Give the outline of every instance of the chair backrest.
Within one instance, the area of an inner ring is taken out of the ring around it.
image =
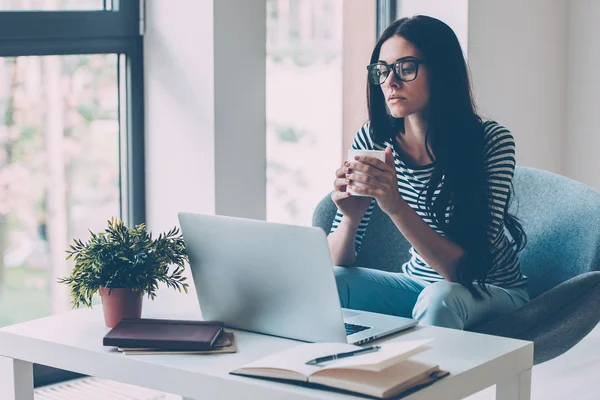
[[[600,269],[600,193],[580,182],[549,172],[527,167],[517,166],[513,180],[514,192],[509,211],[521,221],[528,238],[528,245],[519,255],[524,274],[528,276],[530,284],[529,289],[532,298],[573,277],[582,273]],[[365,267],[399,272],[401,266],[409,257],[408,251],[410,246],[388,216],[376,206],[373,213],[355,263]],[[313,226],[319,226],[328,233],[337,209],[328,194],[317,206],[313,215]]]

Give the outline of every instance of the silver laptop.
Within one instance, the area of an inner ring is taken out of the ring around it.
[[[281,224],[249,219],[186,213],[181,212],[178,217],[190,262],[190,266],[203,319],[223,321],[228,327],[310,342],[344,342],[359,344],[415,326],[416,320],[374,313],[341,308],[325,232],[321,228]]]

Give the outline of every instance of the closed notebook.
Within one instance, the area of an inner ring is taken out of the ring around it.
[[[158,355],[162,354],[165,355],[188,354],[192,355],[211,354],[216,354],[237,353],[237,347],[233,332],[227,332],[223,331],[215,342],[211,349],[207,350],[178,350],[166,349],[144,348],[117,348],[123,355]]]
[[[147,348],[177,350],[190,350],[205,351],[211,349],[223,329],[223,323],[218,321],[198,321],[155,319],[140,318],[140,319],[127,318],[122,320],[103,337],[103,346],[112,346],[124,348]]]
[[[331,361],[317,366],[304,364],[310,360],[327,355],[357,350],[361,347],[348,344],[332,343],[305,343],[252,362],[231,372],[231,374],[305,382],[379,398],[388,398],[426,385],[449,374],[437,365],[431,365],[410,359],[411,356],[430,348],[427,344],[430,340],[383,343],[379,351]]]

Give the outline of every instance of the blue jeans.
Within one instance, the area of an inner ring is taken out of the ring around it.
[[[464,329],[470,326],[485,322],[502,315],[507,314],[529,302],[529,295],[526,287],[514,288],[505,288],[487,284],[492,296],[482,292],[484,301],[476,301],[468,290],[462,284],[445,281],[431,283],[400,273],[357,267],[334,267],[338,291],[342,307],[417,319],[424,324],[459,329]]]

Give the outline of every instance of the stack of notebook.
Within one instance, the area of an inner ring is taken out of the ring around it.
[[[122,320],[104,336],[102,345],[116,347],[124,354],[130,355],[151,354],[200,354],[233,353],[237,351],[233,333],[223,330],[223,323],[218,321],[200,321],[155,319],[141,318],[137,319],[127,318]]]

